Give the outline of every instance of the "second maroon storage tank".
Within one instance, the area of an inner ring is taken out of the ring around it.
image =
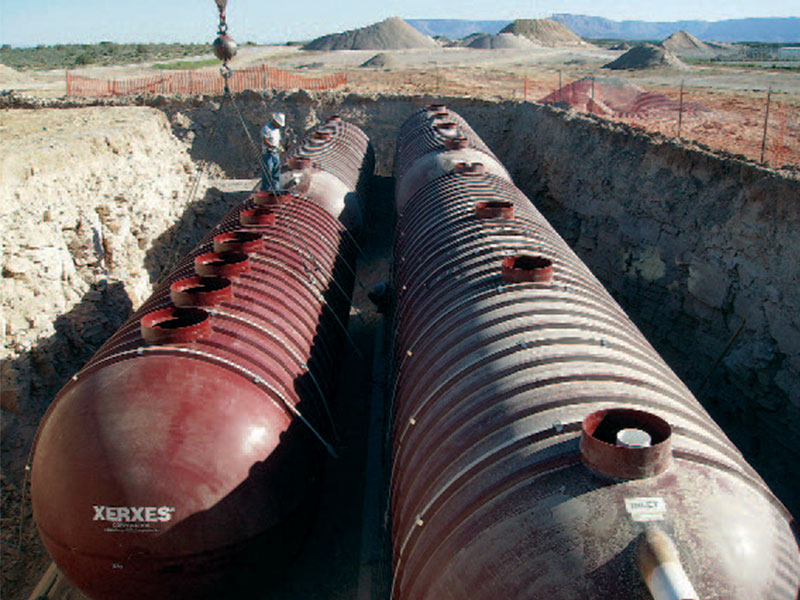
[[[417,188],[400,202],[394,257],[396,290],[391,495],[394,599],[539,599],[544,600],[673,599],[797,599],[800,576],[800,554],[790,515],[593,275],[513,184],[475,164],[458,166],[409,188],[404,180],[418,158],[397,165],[397,190]],[[397,159],[415,156],[413,136],[402,135]],[[419,130],[419,117],[410,119],[412,130]]]

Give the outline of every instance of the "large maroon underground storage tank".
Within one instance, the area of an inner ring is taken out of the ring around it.
[[[299,193],[257,193],[235,208],[167,278],[148,301],[107,342],[81,371],[59,392],[43,420],[36,441],[32,473],[33,512],[45,546],[68,579],[95,599],[225,597],[220,590],[248,571],[265,579],[299,547],[311,519],[319,466],[326,450],[334,453],[331,415],[328,407],[349,312],[354,275],[355,242],[343,224],[320,203]],[[346,186],[353,190],[368,170],[354,163],[345,170],[353,179]]]
[[[394,257],[396,290],[391,501],[393,552],[393,599],[540,599],[544,600],[639,599],[797,599],[800,579],[800,554],[790,515],[591,273],[508,178],[492,174],[476,161],[418,178],[412,187],[404,179],[427,153],[407,150],[417,143],[404,126],[398,151],[398,220]],[[410,119],[411,127],[433,136],[433,114],[422,110]]]

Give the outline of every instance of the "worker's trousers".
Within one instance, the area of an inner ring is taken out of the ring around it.
[[[262,163],[261,184],[261,190],[278,190],[280,186],[279,182],[280,172],[280,166],[279,155],[277,152],[267,151],[262,154],[261,159]]]

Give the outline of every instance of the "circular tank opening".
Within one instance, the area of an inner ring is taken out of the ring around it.
[[[581,443],[581,452],[583,463],[598,473],[621,479],[634,479],[654,476],[666,470],[671,462],[671,439],[672,427],[663,419],[653,414],[633,409],[618,408],[598,411],[587,416],[583,421]]]
[[[141,335],[148,344],[160,343],[188,343],[196,340],[210,331],[209,314],[203,309],[192,307],[172,307],[151,312],[143,316],[140,321]]]
[[[246,226],[271,225],[275,223],[276,215],[272,209],[267,207],[257,207],[255,208],[242,210],[239,215],[239,220],[240,224]]]
[[[553,274],[553,264],[551,259],[536,255],[517,255],[504,258],[501,265],[503,281],[510,283],[527,282],[548,282],[552,280]]]
[[[170,285],[170,296],[173,303],[178,307],[201,306],[212,306],[233,298],[231,281],[222,277],[205,277],[195,276],[176,281]]]
[[[455,137],[446,139],[444,143],[445,147],[449,150],[455,150],[466,149],[469,145],[466,137],[460,136]]]
[[[227,252],[253,253],[263,249],[263,238],[259,232],[235,230],[217,235],[213,239],[214,251],[218,253]]]
[[[342,121],[341,116],[337,114],[333,114],[325,118],[325,123],[338,123]]]
[[[475,214],[478,219],[491,219],[500,218],[509,220],[514,218],[514,206],[512,202],[508,201],[477,201],[475,204]]]
[[[284,190],[279,190],[275,192],[266,190],[254,193],[251,198],[257,206],[275,206],[283,204],[287,202],[291,199],[291,194]]]
[[[442,112],[446,111],[446,105],[443,103],[431,103],[426,106],[425,109],[430,112]]]
[[[457,134],[458,129],[456,123],[449,121],[448,122],[438,123],[433,126],[434,130],[435,130],[440,134],[444,136],[453,137]]]
[[[296,157],[289,158],[287,162],[287,167],[291,170],[295,171],[302,170],[306,170],[312,167],[312,162],[310,158],[303,156],[294,156]]]
[[[195,267],[195,271],[198,275],[207,276],[232,277],[249,271],[250,263],[247,254],[236,252],[227,252],[221,253],[215,252],[211,252],[197,256],[194,261]]]
[[[477,162],[469,163],[467,162],[460,162],[455,165],[454,170],[455,173],[468,176],[473,175],[479,175],[485,173],[485,168],[482,162]]]

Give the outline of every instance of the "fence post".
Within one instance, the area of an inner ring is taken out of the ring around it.
[[[559,80],[558,87],[558,102],[560,102],[563,100],[562,83],[562,72],[559,68],[558,73]]]
[[[786,107],[777,104],[775,108],[779,121],[778,137],[777,144],[773,145],[775,149],[773,153],[773,163],[776,167],[780,167],[783,157],[785,133],[786,133]]]
[[[683,106],[684,90],[684,80],[681,80],[680,93],[678,122],[677,137],[680,141],[681,137],[682,115]]]
[[[523,93],[524,101],[527,102],[528,98],[528,83],[527,76],[524,76],[523,83]]]
[[[767,96],[764,126],[761,149],[761,157],[760,162],[764,163],[765,156],[766,140],[767,134],[769,113],[770,105],[771,87],[769,87]]]
[[[70,72],[67,68],[66,73],[66,96],[70,97],[71,91],[71,77]]]

